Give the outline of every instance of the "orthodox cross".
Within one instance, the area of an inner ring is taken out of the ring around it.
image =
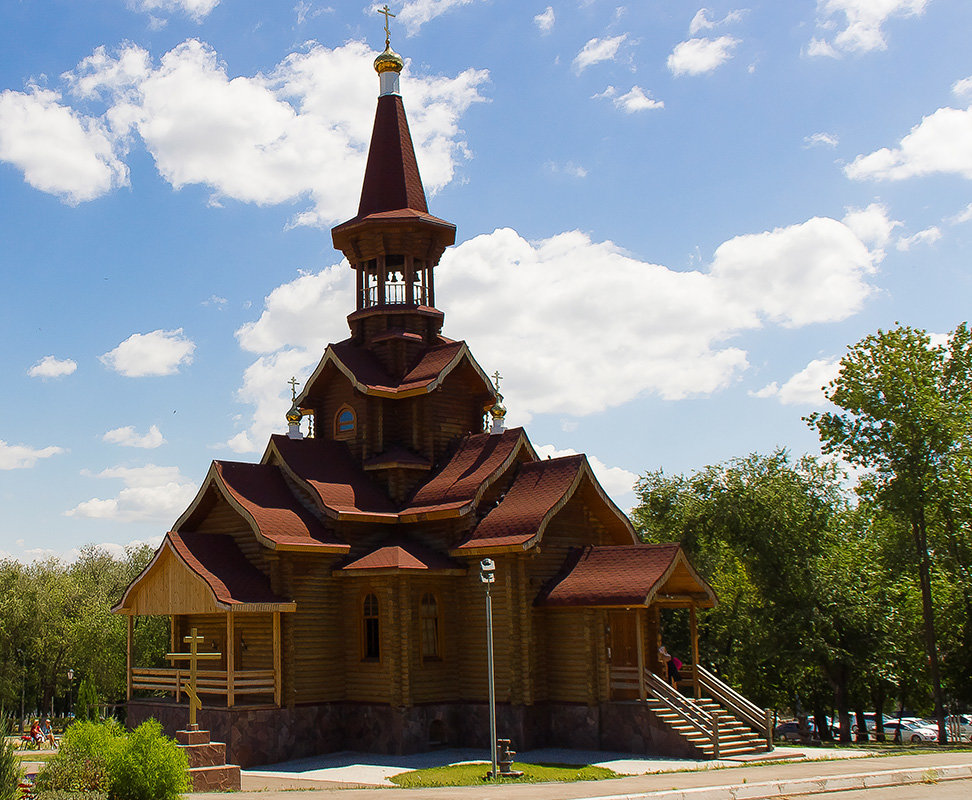
[[[386,2],[383,8],[377,9],[377,13],[383,14],[385,17],[385,25],[384,30],[386,34],[386,48],[390,47],[390,38],[389,17],[393,18],[397,15],[391,13],[389,7]]]
[[[503,378],[497,370],[491,377],[493,377],[496,390],[499,391],[501,378]]]
[[[291,386],[292,390],[292,401],[296,401],[296,386],[300,384],[294,376],[287,382]]]
[[[201,659],[218,659],[223,655],[218,652],[198,652],[198,645],[204,643],[204,638],[198,635],[197,628],[193,626],[189,636],[184,637],[184,641],[190,645],[190,651],[186,653],[166,653],[166,658],[172,660],[188,660],[190,664],[190,674],[189,685],[184,689],[189,698],[190,718],[189,730],[198,730],[196,711],[201,708],[202,704],[197,692],[197,662]]]

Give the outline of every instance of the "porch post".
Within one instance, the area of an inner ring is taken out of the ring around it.
[[[282,690],[281,659],[281,635],[280,612],[275,610],[272,614],[272,640],[273,662],[274,700],[275,704],[278,708],[281,706]]]
[[[645,673],[644,675],[645,665],[644,636],[644,608],[640,607],[635,610],[636,641],[638,668],[639,690],[641,702],[645,702],[647,698],[646,692]]]
[[[127,633],[126,656],[126,699],[130,700],[132,696],[132,652],[134,615],[130,613],[127,617]]]
[[[696,699],[701,698],[701,689],[699,679],[699,659],[698,638],[697,617],[695,600],[693,599],[690,605],[690,630],[693,664],[693,678],[694,694]]]
[[[233,707],[235,703],[235,688],[234,684],[235,660],[235,618],[232,611],[226,611],[226,671],[227,691],[227,707]]]

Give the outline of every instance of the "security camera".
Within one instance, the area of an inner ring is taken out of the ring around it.
[[[483,572],[491,572],[495,571],[495,565],[493,560],[488,558],[484,558],[480,563],[480,567]]]

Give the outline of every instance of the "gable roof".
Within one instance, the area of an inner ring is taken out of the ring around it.
[[[417,490],[407,507],[400,512],[402,521],[407,522],[431,517],[458,516],[470,511],[493,483],[510,469],[518,459],[535,461],[537,456],[522,428],[513,428],[498,434],[483,433],[465,436],[456,451],[434,476]]]
[[[115,612],[132,614],[171,613],[189,613],[207,610],[206,605],[212,605],[212,609],[242,612],[294,611],[296,604],[273,593],[267,577],[245,558],[232,537],[227,535],[172,531],[167,534],[150,562],[128,586],[119,602],[111,610]],[[163,599],[165,607],[153,608],[152,593]],[[182,597],[183,607],[173,610],[173,593]],[[180,570],[164,569],[167,558],[174,559]],[[178,585],[179,592],[172,592],[173,585]],[[144,588],[147,597],[138,597]]]
[[[534,604],[539,606],[628,607],[649,605],[660,598],[659,592],[672,593],[667,599],[692,597],[698,606],[711,607],[717,602],[714,591],[697,573],[678,544],[639,544],[628,546],[590,546],[574,549],[569,553],[559,574],[542,589]]]
[[[355,519],[363,521],[395,522],[396,509],[390,500],[374,485],[361,468],[351,457],[346,445],[342,442],[314,438],[292,439],[284,435],[272,435],[262,460],[264,464],[275,460],[283,472],[307,491],[314,498],[325,513],[337,519]]]
[[[356,390],[366,395],[394,398],[426,394],[434,391],[451,372],[462,363],[468,363],[477,373],[484,385],[484,393],[495,399],[495,391],[490,380],[472,356],[465,342],[444,341],[425,350],[415,365],[399,380],[389,375],[375,356],[365,348],[355,345],[349,339],[338,343],[328,345],[322,358],[297,399],[298,405],[305,403],[308,395],[324,369],[330,364],[339,370],[352,384]]]
[[[179,533],[191,520],[209,491],[218,491],[247,522],[262,544],[272,549],[287,550],[312,550],[326,552],[348,552],[350,546],[335,539],[309,510],[303,507],[287,485],[280,469],[275,465],[214,461],[195,499],[173,527]]]
[[[467,572],[466,566],[446,556],[431,550],[416,542],[399,542],[382,546],[342,566],[335,568],[334,574],[366,574],[373,575],[398,573],[402,571],[422,571],[446,574],[461,575]]]
[[[585,455],[579,454],[522,464],[512,484],[497,506],[491,509],[471,533],[469,537],[452,552],[458,555],[471,555],[495,549],[528,549],[541,539],[548,523],[567,503],[584,481],[588,482],[609,517],[631,542],[638,540],[628,519],[607,496],[594,476]]]

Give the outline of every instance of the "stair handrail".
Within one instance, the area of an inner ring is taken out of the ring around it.
[[[758,732],[765,734],[767,715],[765,711],[740,694],[709,671],[698,664],[698,670],[702,686],[711,693],[714,699],[719,701],[731,712]]]
[[[649,669],[644,669],[645,685],[650,689],[654,697],[694,728],[706,736],[711,738],[713,719],[712,715],[676,690]]]

